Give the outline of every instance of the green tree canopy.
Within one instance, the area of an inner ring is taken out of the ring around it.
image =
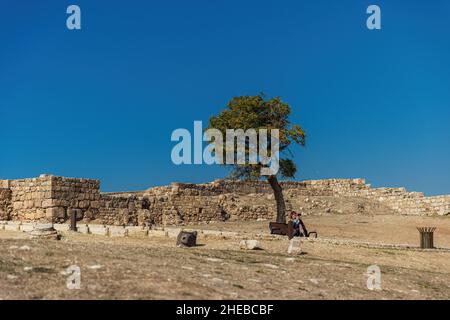
[[[291,113],[291,107],[278,97],[273,98],[266,100],[263,94],[253,96],[246,96],[236,97],[230,100],[225,109],[216,116],[211,117],[209,121],[208,129],[218,129],[225,137],[227,129],[241,129],[245,131],[249,129],[268,129],[268,135],[267,142],[270,150],[270,130],[275,129],[279,129],[279,169],[278,174],[267,176],[269,182],[273,189],[277,203],[277,221],[281,222],[285,220],[285,205],[281,187],[278,182],[277,175],[285,177],[290,178],[294,177],[297,170],[296,166],[293,160],[293,155],[289,148],[292,144],[297,145],[304,146],[306,137],[305,133],[301,126],[297,124],[293,124],[288,120]],[[233,164],[233,169],[231,173],[231,178],[248,179],[258,179],[263,178],[260,173],[261,163],[255,164]],[[248,147],[245,152],[248,153]]]

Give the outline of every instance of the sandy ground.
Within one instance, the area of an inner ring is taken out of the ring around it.
[[[450,252],[440,252],[363,248],[316,242],[303,242],[301,255],[290,255],[286,252],[290,242],[285,237],[261,240],[264,250],[246,251],[238,249],[240,238],[223,238],[200,235],[196,248],[176,248],[175,239],[164,237],[142,238],[113,238],[98,236],[74,234],[66,234],[61,241],[43,240],[30,240],[25,233],[0,231],[0,299],[347,299],[450,299]],[[317,217],[309,216],[304,219],[308,227],[319,231],[319,236],[389,243],[418,245],[419,238],[416,226],[438,226],[435,241],[439,247],[450,247],[450,218],[383,216],[334,215]],[[196,226],[195,229],[227,230],[241,232],[242,238],[251,237],[252,233],[267,233],[267,222],[230,223]],[[372,265],[378,265],[381,271],[381,291],[367,290],[367,268]],[[77,265],[81,270],[81,289],[71,290],[67,288],[67,267]]]

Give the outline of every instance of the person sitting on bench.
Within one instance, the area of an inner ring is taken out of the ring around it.
[[[308,235],[308,233],[305,226],[303,222],[299,217],[302,215],[294,211],[292,211],[291,214],[291,221],[293,225],[294,231],[293,237],[307,237]]]

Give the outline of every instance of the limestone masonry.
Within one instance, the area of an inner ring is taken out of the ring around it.
[[[14,180],[0,180],[0,220],[53,222],[65,223],[74,211],[78,220],[93,224],[138,226],[147,225],[185,225],[215,221],[271,219],[275,218],[275,201],[270,187],[266,181],[242,181],[220,180],[205,184],[194,184],[174,183],[169,186],[157,187],[138,192],[100,193],[100,182],[96,180],[59,177],[50,175],[43,175],[38,178]],[[450,195],[430,197],[426,197],[421,193],[407,191],[403,188],[372,188],[362,179],[331,179],[323,180],[282,183],[288,209],[300,210],[304,215],[313,214],[371,213],[380,214],[426,215],[450,215]]]

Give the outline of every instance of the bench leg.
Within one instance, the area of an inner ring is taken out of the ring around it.
[[[308,237],[311,237],[312,234],[314,234],[314,238],[317,238],[317,232],[309,232]]]

